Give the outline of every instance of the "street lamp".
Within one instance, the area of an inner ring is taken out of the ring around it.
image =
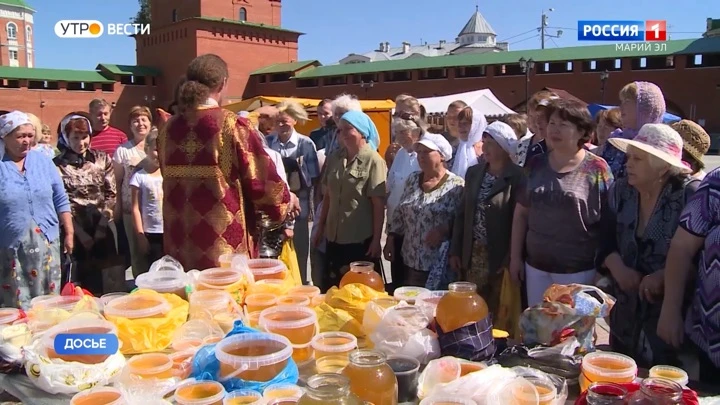
[[[152,104],[155,102],[156,98],[153,94],[153,96],[147,96],[147,95],[143,97],[146,103],[150,102],[149,103],[152,108]]]
[[[608,70],[604,70],[600,75],[601,87],[601,103],[604,104],[605,102],[605,90],[606,82],[609,78],[609,74]]]
[[[521,57],[518,62],[526,78],[525,85],[526,110],[525,112],[529,114],[528,104],[529,102],[529,90],[530,76],[530,72],[534,69],[535,61],[531,58],[527,60],[523,57]]]
[[[369,82],[360,81],[360,87],[365,90],[365,98],[367,98],[367,94],[369,89],[374,87],[375,82],[372,80]]]

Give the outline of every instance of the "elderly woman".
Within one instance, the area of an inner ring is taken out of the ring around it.
[[[597,147],[591,151],[601,157],[606,146],[611,134],[622,127],[621,113],[619,108],[614,108],[612,109],[599,111],[595,117],[596,129],[594,142]]]
[[[40,152],[51,159],[55,157],[55,148],[51,145],[49,141],[46,142],[47,137],[43,131],[44,126],[39,118],[33,114],[27,113],[28,116],[35,129],[36,136],[33,142],[32,149]]]
[[[74,234],[69,200],[58,172],[51,160],[30,148],[37,134],[27,115],[18,110],[0,116],[0,183],[4,189],[0,193],[0,265],[2,289],[2,306],[29,309],[31,299],[37,296],[60,293],[61,284],[61,252],[71,255],[74,245]],[[64,230],[64,242],[60,243],[60,223]]]
[[[483,136],[483,163],[470,168],[466,174],[463,200],[455,216],[450,254],[450,264],[452,269],[460,274],[461,279],[475,283],[481,296],[486,300],[491,313],[495,314],[494,320],[498,320],[499,296],[503,272],[508,267],[513,215],[524,177],[523,169],[512,162],[516,152],[517,137],[512,127],[502,122],[496,121],[486,127]]]
[[[710,148],[711,143],[711,139],[703,127],[691,120],[682,120],[671,125],[679,134],[683,141],[683,148],[682,159],[690,168],[692,172],[691,175],[698,180],[702,180],[705,176],[703,158]]]
[[[680,347],[686,334],[690,340],[698,349],[700,381],[716,385],[720,378],[720,326],[720,296],[717,289],[720,284],[720,214],[720,168],[708,173],[686,205],[679,219],[679,226],[671,241],[664,272],[664,296],[656,333],[665,342],[675,347]],[[691,301],[687,317],[683,322],[686,299]],[[689,292],[686,288],[689,284],[693,287]]]
[[[316,232],[313,243],[318,247],[323,237],[327,239],[326,252],[327,263],[325,277],[320,286],[323,291],[338,283],[342,275],[349,270],[349,263],[356,261],[371,261],[375,263],[376,269],[382,274],[380,258],[382,230],[385,216],[385,204],[387,168],[383,159],[369,143],[371,139],[378,139],[377,129],[369,116],[359,111],[347,111],[338,124],[338,135],[343,147],[338,152],[328,156],[323,180],[324,194],[322,210],[318,219],[318,227],[322,232]]]
[[[487,125],[487,120],[479,111],[475,111],[470,107],[465,107],[458,115],[458,127],[459,139],[457,149],[453,158],[454,163],[451,167],[451,171],[462,178],[464,178],[468,169],[469,168],[479,163],[479,158],[482,153],[482,136]]]
[[[587,107],[573,100],[556,99],[549,106],[549,121],[546,138],[550,152],[533,157],[526,166],[528,178],[515,210],[513,220],[510,265],[510,272],[516,280],[525,279],[529,306],[541,303],[545,291],[551,284],[592,284],[595,278],[595,258],[600,242],[600,218],[612,180],[612,173],[604,160],[585,150],[584,145],[589,140],[593,130],[593,122]]]
[[[549,149],[546,139],[546,135],[548,122],[548,105],[554,100],[560,99],[557,95],[547,90],[541,90],[533,95],[528,102],[528,112],[527,123],[528,129],[531,135],[525,134],[518,144],[517,163],[523,167],[535,156],[542,154],[547,153]]]
[[[655,333],[661,308],[663,276],[670,240],[675,232],[682,209],[699,182],[688,176],[689,171],[681,161],[682,139],[671,127],[661,124],[646,124],[633,140],[612,137],[609,142],[627,156],[626,170],[627,176],[615,181],[608,195],[608,202],[602,215],[603,229],[597,264],[609,270],[611,278],[613,295],[618,299],[610,315],[610,343],[613,350],[629,355],[645,366],[657,364],[679,364],[675,351],[660,341]]]
[[[619,92],[622,128],[611,133],[610,138],[633,139],[644,124],[659,124],[663,122],[663,117],[666,111],[666,106],[664,96],[660,88],[655,84],[648,82],[633,82],[624,86]],[[625,155],[612,145],[607,145],[601,156],[609,164],[615,178],[622,178],[625,174]]]
[[[354,96],[346,94],[342,94],[332,101],[332,109],[333,119],[338,127],[333,137],[331,137],[330,142],[326,145],[326,149],[325,153],[327,157],[334,153],[339,149],[343,147],[342,140],[338,133],[339,129],[339,124],[344,114],[349,111],[362,112],[362,107],[358,99]],[[367,141],[373,150],[377,150],[379,146],[379,135],[377,135]]]
[[[405,268],[402,285],[425,287],[433,290],[446,289],[448,283],[452,281],[447,271],[447,262],[453,218],[460,204],[464,183],[463,179],[447,170],[445,162],[452,157],[452,148],[449,143],[442,135],[427,134],[415,145],[420,171],[408,175],[400,201],[388,223],[388,235],[384,251],[387,260],[393,261],[396,255],[401,255]],[[403,238],[401,250],[397,252],[394,240],[397,236]]]
[[[84,117],[70,115],[61,122],[63,142],[68,146],[54,160],[59,171],[69,198],[74,223],[75,249],[73,256],[77,265],[74,281],[79,281],[82,286],[97,296],[110,291],[103,291],[103,269],[122,264],[116,252],[114,237],[108,226],[113,214],[116,201],[116,185],[113,162],[104,152],[90,149],[90,139],[92,128],[90,121]]]
[[[305,283],[309,280],[307,265],[310,245],[309,236],[310,232],[309,223],[312,207],[312,190],[320,174],[317,153],[313,141],[308,137],[298,133],[295,129],[295,125],[309,120],[307,113],[300,103],[292,101],[283,101],[277,106],[278,112],[276,117],[275,132],[272,136],[268,137],[268,146],[279,153],[282,157],[284,167],[291,192],[296,194],[301,204],[301,213],[295,220],[293,231],[293,239],[299,264],[301,280]]]

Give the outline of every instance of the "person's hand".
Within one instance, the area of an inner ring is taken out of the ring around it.
[[[286,239],[292,239],[294,236],[294,230],[292,229],[286,228],[283,230],[283,234]]]
[[[525,266],[523,260],[519,259],[511,259],[509,265],[509,271],[512,278],[516,283],[519,283],[525,279]]]
[[[432,229],[426,233],[424,241],[427,246],[431,248],[436,248],[440,246],[444,239],[445,234],[444,230],[442,226],[437,226]]]
[[[63,246],[63,253],[68,254],[72,254],[74,250],[74,235],[70,234],[67,234],[64,239]]]
[[[642,275],[638,272],[633,269],[623,265],[622,267],[614,272],[611,272],[613,277],[616,281],[622,290],[627,293],[632,293],[637,292],[640,285],[642,279]]]
[[[663,304],[658,321],[657,328],[657,334],[663,341],[672,346],[677,348],[683,343],[684,335],[684,324],[682,315],[679,310],[669,308]]]
[[[393,262],[395,258],[395,250],[394,241],[391,236],[386,239],[386,243],[385,246],[383,250],[383,255],[386,260],[390,262]]]
[[[301,210],[300,202],[298,198],[294,193],[290,193],[290,200],[288,214],[288,218],[286,218],[290,220],[294,219],[300,214]]]
[[[453,272],[459,273],[462,267],[462,259],[458,256],[454,255],[450,255],[449,260],[450,267]]]
[[[139,233],[136,235],[137,241],[136,239],[138,249],[140,253],[146,255],[149,251],[149,242],[145,234],[143,233]]]
[[[370,258],[376,259],[381,257],[382,251],[380,240],[380,238],[374,237],[370,244],[370,245],[366,253],[366,256]]]
[[[657,303],[664,292],[664,271],[660,270],[653,273],[642,278],[639,285],[639,294],[640,298],[650,303]]]

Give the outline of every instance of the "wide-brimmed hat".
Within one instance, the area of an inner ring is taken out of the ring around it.
[[[610,138],[609,142],[614,146],[623,152],[627,152],[628,146],[632,146],[656,157],[677,168],[686,173],[690,173],[691,169],[682,161],[683,140],[679,134],[670,126],[663,124],[647,124],[642,126],[638,134],[634,139]]]
[[[702,163],[703,156],[708,152],[711,144],[711,139],[707,132],[703,128],[703,127],[691,120],[681,120],[671,125],[679,134],[683,141],[683,149],[698,162]]]

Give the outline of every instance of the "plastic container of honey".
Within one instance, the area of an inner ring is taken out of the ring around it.
[[[284,369],[293,353],[293,348],[291,343],[286,337],[271,333],[261,333],[248,333],[229,336],[218,342],[215,348],[215,354],[220,364],[220,377],[222,381],[237,377],[246,380],[262,382],[270,381]]]
[[[125,401],[120,390],[112,387],[100,387],[102,388],[97,388],[80,392],[74,395],[70,401],[70,405],[125,405]]]
[[[165,379],[172,378],[176,376],[173,370],[175,364],[173,360],[168,354],[160,353],[149,353],[133,356],[127,361],[126,368],[127,372],[132,376],[143,379]]]
[[[395,290],[393,296],[396,300],[400,301],[404,301],[410,304],[414,304],[416,299],[419,295],[424,293],[428,293],[430,290],[420,287],[408,286],[406,287],[400,287]]]
[[[449,396],[434,396],[423,399],[418,405],[476,405],[476,401],[469,399],[465,399]],[[522,404],[513,402],[511,404],[518,405]],[[525,405],[524,402],[522,405]]]
[[[199,381],[191,379],[181,383],[175,391],[174,400],[179,405],[222,405],[226,392],[224,388],[219,382],[211,381]]]
[[[176,351],[183,351],[191,349],[196,349],[205,344],[211,343],[207,340],[213,338],[222,339],[225,334],[215,322],[202,319],[194,319],[186,322],[175,331],[171,344],[172,349]]]
[[[168,301],[161,295],[153,292],[153,294],[138,293],[138,292],[110,301],[104,310],[105,315],[130,319],[134,319],[158,317],[164,317],[172,308]],[[140,292],[144,290],[137,290]]]
[[[275,306],[278,298],[276,295],[268,293],[256,293],[245,296],[245,303],[248,313],[260,311]]]
[[[224,290],[202,290],[191,293],[190,300],[190,310],[192,311],[198,308],[202,308],[208,311],[213,319],[220,327],[224,333],[228,333],[233,327],[234,320],[241,317],[241,312],[240,308],[233,298],[230,293]]]
[[[191,373],[192,369],[192,361],[196,352],[196,350],[191,349],[183,351],[174,353],[169,356],[173,363],[172,369],[174,375],[182,379],[188,378]]]
[[[579,384],[582,392],[586,391],[589,386],[595,382],[608,382],[622,384],[631,382],[636,378],[637,372],[637,366],[635,360],[627,356],[618,353],[610,352],[602,352],[598,351],[585,355],[582,360],[581,370],[581,374],[579,378]]]
[[[226,394],[223,400],[223,405],[259,405],[263,403],[263,398],[262,394],[256,391],[252,390],[236,390]]]
[[[189,277],[185,272],[170,270],[161,270],[140,274],[135,279],[135,283],[138,288],[153,290],[160,293],[172,293],[187,301],[187,293],[186,288],[190,283]]]
[[[313,337],[311,344],[315,355],[315,359],[317,360],[327,356],[348,356],[353,350],[357,349],[357,338],[352,334],[344,332],[324,332]]]
[[[554,405],[557,394],[557,389],[555,385],[548,379],[544,379],[529,377],[523,377],[528,381],[533,384],[538,395],[539,401],[538,405]]]
[[[534,405],[540,404],[540,397],[535,385],[524,378],[520,377],[499,385],[491,389],[488,396],[488,403],[497,404]]]
[[[42,343],[45,349],[47,357],[51,359],[59,359],[68,362],[74,361],[86,364],[96,364],[104,362],[110,355],[108,354],[96,355],[86,354],[57,354],[54,347],[55,338],[61,334],[95,334],[99,335],[116,334],[117,330],[116,326],[110,322],[100,318],[102,315],[88,313],[84,314],[80,313],[48,329],[42,336]]]
[[[311,341],[319,330],[317,315],[313,309],[307,307],[297,306],[277,306],[263,310],[260,316],[259,322],[259,326],[262,330],[284,336],[292,343],[293,349],[293,359],[298,363],[303,363],[309,360],[312,355]]]
[[[277,300],[276,305],[304,306],[310,306],[311,299],[306,296],[289,294],[284,296],[278,297]]]
[[[287,269],[285,265],[282,261],[275,259],[250,259],[248,262],[248,267],[254,277],[256,282],[261,280],[272,279],[279,279],[281,280],[285,278],[285,272]]]
[[[243,272],[235,269],[227,268],[211,268],[195,273],[194,274],[196,279],[194,285],[196,291],[205,290],[225,290],[229,292],[234,292],[240,289],[245,278]]]
[[[102,301],[98,298],[91,297],[92,303],[87,304],[89,308],[77,305],[85,298],[77,295],[69,296],[51,295],[53,296],[47,296],[37,297],[32,300],[39,299],[33,303],[31,300],[32,310],[51,310],[55,309],[69,312],[73,312],[77,309],[95,309],[102,312],[103,308]]]
[[[361,261],[350,263],[350,269],[342,278],[339,285],[340,289],[346,285],[356,283],[363,284],[378,291],[384,292],[385,290],[384,282],[382,276],[374,270],[374,266],[373,262]]]
[[[325,294],[321,294],[317,296],[316,296],[311,299],[311,307],[315,307],[320,305],[324,303],[325,301]]]
[[[670,366],[662,365],[658,365],[653,367],[649,370],[649,378],[661,378],[669,380],[674,382],[682,386],[682,387],[686,387],[689,381],[689,377],[686,371],[679,368]]]
[[[341,373],[344,368],[349,364],[349,356],[343,355],[333,355],[320,358],[315,361],[317,373]]]
[[[262,311],[253,311],[255,312],[250,312],[247,316],[247,322],[249,327],[257,329],[259,326],[259,320],[261,312]]]
[[[299,398],[296,398],[290,397],[288,398],[280,398],[272,399],[268,400],[267,405],[294,405],[299,403]]]
[[[300,387],[294,384],[284,383],[277,384],[273,384],[266,387],[263,393],[263,398],[267,400],[285,398],[292,398],[299,399],[304,394],[304,390]]]
[[[312,302],[312,299],[320,295],[321,295],[321,291],[319,287],[308,285],[297,286],[292,288],[288,291],[288,295],[302,295],[308,297]]]
[[[124,292],[112,292],[114,293],[109,293],[105,294],[100,297],[100,300],[103,306],[104,306],[111,301],[117,298],[120,298],[128,295],[128,293]]]
[[[438,290],[436,291],[430,291],[425,293],[421,293],[415,300],[415,305],[419,307],[430,317],[434,318],[436,315],[436,310],[439,302],[441,298],[449,292],[448,290]]]

